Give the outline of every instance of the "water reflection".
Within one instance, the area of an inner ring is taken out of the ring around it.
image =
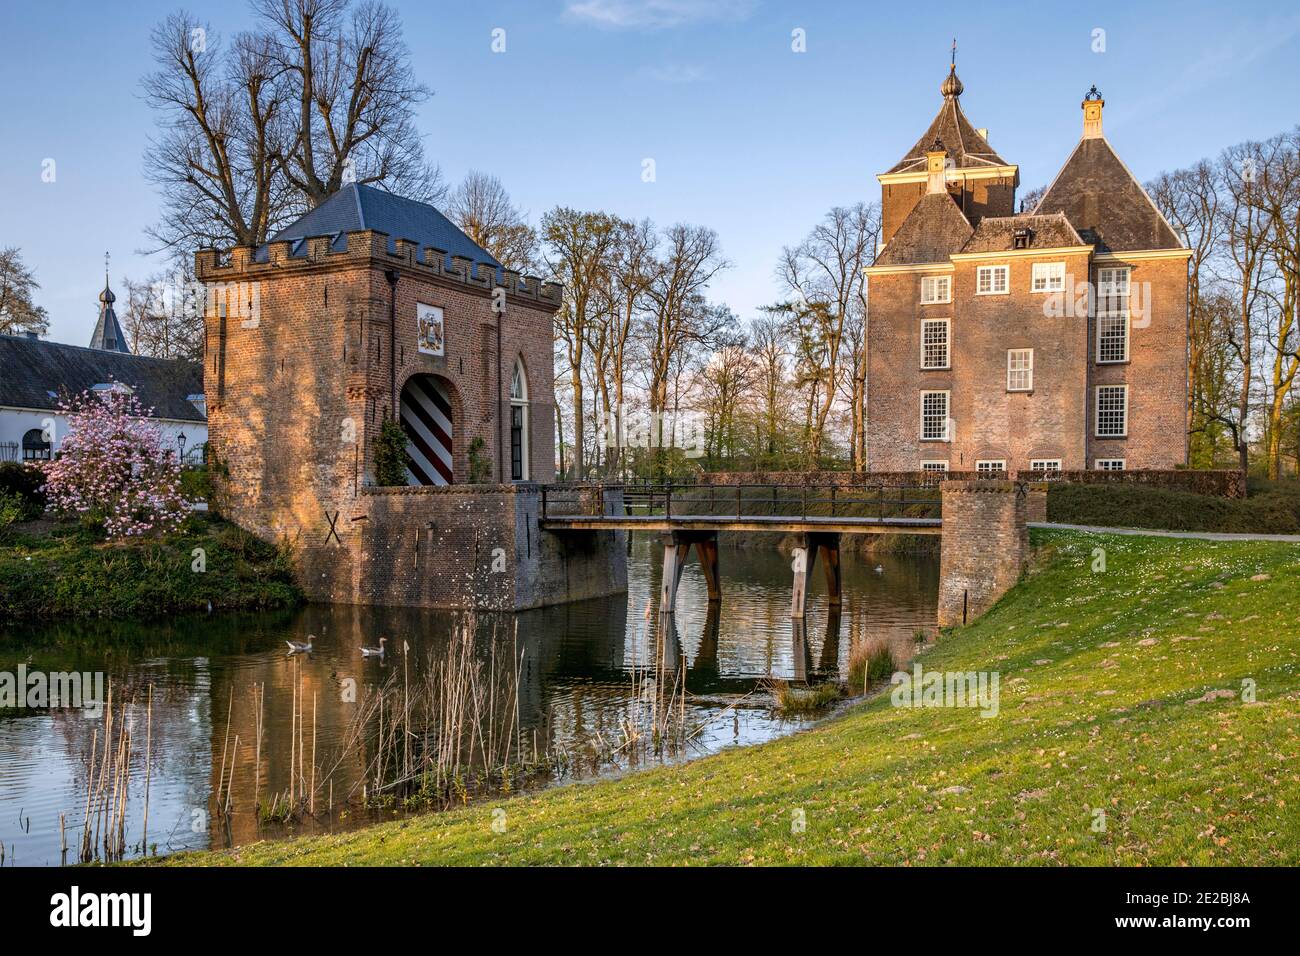
[[[66,622],[6,628],[0,635],[0,670],[105,671],[119,707],[127,700],[131,755],[125,832],[129,855],[151,846],[161,853],[364,823],[382,812],[357,806],[363,790],[372,798],[377,759],[406,760],[405,748],[423,746],[420,727],[412,727],[394,754],[380,756],[393,727],[357,726],[359,709],[388,682],[413,688],[425,680],[428,662],[445,653],[463,619],[456,615],[406,609],[315,605],[293,612],[138,623]],[[791,574],[788,559],[773,548],[721,551],[723,602],[710,603],[698,563],[686,565],[671,629],[659,630],[656,611],[661,557],[656,541],[634,542],[627,598],[591,601],[509,616],[481,616],[473,620],[473,652],[484,673],[518,659],[518,711],[508,725],[522,755],[558,755],[551,776],[635,765],[632,751],[610,753],[645,691],[643,678],[660,664],[665,675],[684,675],[688,698],[677,702],[695,732],[687,755],[768,739],[799,725],[774,718],[754,687],[766,677],[813,681],[845,673],[850,647],[872,636],[910,645],[916,629],[934,626],[938,561],[913,555],[843,561],[845,606],[829,608],[821,580],[813,580],[806,626],[789,618]],[[60,814],[74,862],[85,811],[91,747],[101,747],[104,724],[75,709],[39,711],[0,709],[0,836],[7,864],[52,865],[61,861]],[[260,821],[254,807],[276,793],[312,793],[316,810],[286,827]],[[314,653],[288,658],[285,640],[305,640],[314,636]],[[361,655],[383,635],[390,639],[382,659]],[[144,833],[145,772],[149,779],[148,832]],[[516,702],[492,699],[491,708],[514,707]],[[144,705],[152,688],[151,720]],[[230,815],[216,812],[228,798]]]

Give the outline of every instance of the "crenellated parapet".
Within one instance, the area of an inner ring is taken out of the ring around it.
[[[389,235],[379,230],[359,230],[336,235],[315,236],[299,239],[269,242],[264,247],[236,246],[226,250],[207,248],[198,250],[195,255],[196,276],[200,282],[245,282],[283,273],[287,269],[311,269],[326,265],[342,265],[365,259],[382,268],[398,265],[408,270],[490,292],[499,286],[509,295],[553,309],[561,304],[564,289],[560,284],[521,274],[513,270],[494,268],[432,246],[420,247],[418,243],[405,239],[394,239],[390,250]]]

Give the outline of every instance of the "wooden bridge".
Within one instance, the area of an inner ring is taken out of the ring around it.
[[[802,542],[794,549],[791,616],[804,619],[807,589],[817,559],[820,555],[832,608],[841,606],[840,536],[844,534],[940,534],[942,530],[941,493],[938,485],[895,486],[880,484],[689,484],[551,485],[542,487],[539,521],[542,528],[555,533],[609,530],[643,531],[661,534],[665,548],[659,613],[672,615],[683,569],[693,548],[705,575],[710,603],[722,600],[718,548],[718,533],[763,531],[802,535]]]

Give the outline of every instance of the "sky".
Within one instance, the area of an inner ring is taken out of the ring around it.
[[[831,207],[880,198],[876,175],[901,158],[936,114],[954,36],[964,111],[1004,158],[1019,165],[1023,192],[1050,181],[1080,136],[1082,95],[1095,83],[1106,97],[1105,134],[1140,180],[1191,163],[1245,139],[1265,137],[1300,123],[1300,7],[1289,3],[1173,2],[982,4],[969,2],[775,2],[771,0],[518,0],[514,2],[397,2],[416,74],[435,94],[418,109],[426,154],[453,184],[472,168],[496,174],[534,221],[555,205],[604,210],[626,217],[706,225],[716,230],[730,267],[715,280],[709,294],[746,318],[783,295],[774,272],[781,247],[796,244]],[[50,339],[85,345],[93,330],[107,251],[117,292],[124,274],[140,280],[163,266],[144,232],[158,216],[157,195],[143,176],[143,157],[156,124],[139,84],[152,65],[148,32],[181,4],[174,0],[133,0],[129,3],[0,2],[0,247],[19,246],[42,287],[36,298],[50,313]],[[191,0],[185,7],[226,37],[252,24],[246,3]],[[492,52],[495,30],[504,30],[505,52]],[[655,181],[642,181],[646,159],[654,160]]]

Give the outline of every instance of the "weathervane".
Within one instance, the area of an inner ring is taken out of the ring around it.
[[[955,58],[957,50],[957,42],[955,36],[952,41],[951,54],[950,69],[955,71]]]

